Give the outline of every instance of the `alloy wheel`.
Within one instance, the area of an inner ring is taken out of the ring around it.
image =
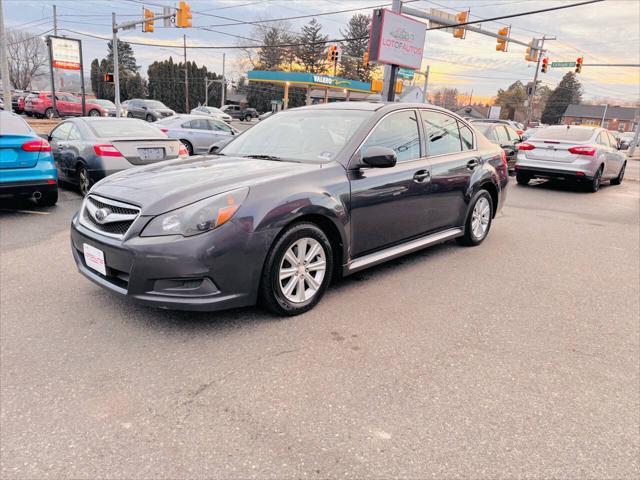
[[[280,264],[278,282],[283,295],[288,300],[293,303],[300,303],[308,301],[316,295],[322,284],[326,271],[326,255],[323,247],[316,239],[305,237],[298,240],[289,247],[285,253]]]
[[[491,208],[487,199],[483,197],[479,198],[474,207],[472,214],[471,226],[474,237],[479,240],[485,236],[489,227],[491,212]]]
[[[85,168],[81,168],[78,172],[79,185],[80,191],[83,197],[89,194],[90,187],[90,180],[87,172]]]

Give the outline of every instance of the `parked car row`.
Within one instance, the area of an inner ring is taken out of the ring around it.
[[[53,98],[50,92],[28,93],[24,98],[24,104],[23,111],[28,116],[33,116],[37,118],[47,118],[77,116],[82,116],[83,112],[82,107],[82,99],[74,94],[61,92],[57,92],[55,96],[56,103],[54,111]],[[106,116],[115,116],[115,106],[110,101],[90,99],[85,99],[85,112],[87,116],[95,117]]]

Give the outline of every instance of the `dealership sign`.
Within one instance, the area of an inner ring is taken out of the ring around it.
[[[81,45],[79,40],[57,37],[50,37],[51,47],[51,59],[53,68],[72,70],[80,70],[81,66],[81,52],[80,54]]]
[[[424,23],[386,9],[374,10],[369,47],[369,60],[384,64],[396,65],[411,69],[420,69],[423,56],[426,28]]]

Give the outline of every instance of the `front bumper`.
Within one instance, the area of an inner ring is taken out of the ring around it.
[[[188,238],[180,236],[152,237],[140,237],[139,234],[151,217],[139,217],[122,240],[107,237],[80,225],[77,214],[71,222],[71,245],[74,259],[80,272],[96,284],[141,303],[167,309],[206,311],[213,311],[255,304],[262,267],[269,243],[266,234],[258,234],[247,231],[243,222],[232,220],[217,230]],[[106,276],[88,267],[84,260],[83,247],[85,243],[104,252]]]

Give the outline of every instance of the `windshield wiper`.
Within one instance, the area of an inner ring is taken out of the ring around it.
[[[278,161],[282,161],[282,158],[277,156],[261,154],[252,154],[248,155],[241,155],[246,158],[261,159]]]

